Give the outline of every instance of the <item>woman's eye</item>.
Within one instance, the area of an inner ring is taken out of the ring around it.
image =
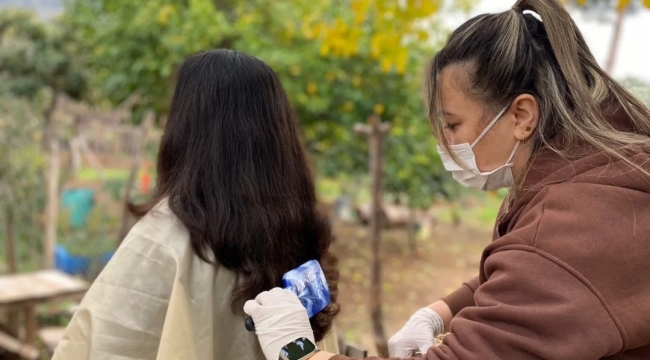
[[[452,124],[446,123],[448,124],[445,124],[444,128],[447,130],[454,131],[456,129],[457,125],[458,124]]]

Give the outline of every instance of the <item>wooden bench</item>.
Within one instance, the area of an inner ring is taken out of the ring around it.
[[[4,332],[0,332],[0,348],[5,350],[12,354],[15,354],[19,356],[24,359],[31,360],[37,360],[40,355],[39,349],[34,346],[25,343]]]
[[[35,272],[0,276],[0,312],[8,314],[8,331],[0,337],[0,347],[14,354],[21,352],[23,358],[29,359],[40,335],[39,333],[36,308],[38,304],[53,303],[69,300],[79,300],[85,293],[88,287],[86,282],[55,270],[44,270]],[[23,327],[18,322],[18,313],[23,313]],[[53,337],[50,333],[46,332],[48,340]]]
[[[38,333],[39,339],[52,356],[57,347],[65,332],[65,327],[53,326],[51,327],[45,327],[40,329]]]

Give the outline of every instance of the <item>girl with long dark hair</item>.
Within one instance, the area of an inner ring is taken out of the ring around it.
[[[147,204],[132,207],[133,212],[142,216],[84,298],[54,356],[56,360],[113,359],[229,359],[264,359],[255,335],[245,330],[242,308],[245,301],[264,291],[280,285],[284,273],[311,259],[320,261],[332,293],[333,303],[310,320],[317,341],[325,337],[338,310],[336,260],[328,251],[332,237],[329,223],[316,209],[315,187],[299,136],[295,117],[279,79],[267,64],[251,56],[232,50],[213,50],[190,57],[181,67],[157,161],[157,184],[154,196]]]

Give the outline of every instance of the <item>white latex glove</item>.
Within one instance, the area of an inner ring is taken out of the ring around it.
[[[275,360],[279,359],[281,348],[301,337],[308,338],[315,344],[313,332],[311,328],[307,312],[296,295],[289,290],[276,288],[260,293],[255,300],[248,300],[244,306],[244,312],[252,317],[255,325],[255,331],[263,351],[267,360]]]
[[[442,319],[436,312],[429,308],[424,308],[417,311],[409,320],[404,327],[397,332],[394,336],[389,339],[388,344],[389,353],[393,357],[405,358],[413,356],[414,351],[418,351],[422,354],[426,354],[427,350],[434,345],[434,341],[435,337],[444,332],[444,324]]]

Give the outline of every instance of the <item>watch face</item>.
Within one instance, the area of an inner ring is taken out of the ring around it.
[[[288,344],[281,349],[280,356],[280,360],[299,360],[312,353],[317,349],[315,345],[309,339],[305,338],[299,338]]]

